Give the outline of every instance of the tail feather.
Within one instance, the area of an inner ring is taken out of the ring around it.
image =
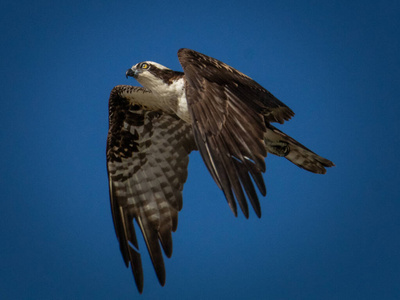
[[[326,168],[335,166],[333,162],[316,154],[297,141],[273,126],[267,123],[266,122],[267,131],[264,137],[265,142],[268,152],[279,156],[283,156],[290,161],[301,168],[314,173],[321,174],[326,174]]]

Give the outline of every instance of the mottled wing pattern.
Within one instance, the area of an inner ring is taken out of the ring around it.
[[[293,115],[292,111],[284,104],[250,78],[231,67],[215,59],[188,49],[179,49],[178,56],[186,77],[186,95],[190,114],[193,121],[193,131],[196,142],[205,164],[218,185],[222,189],[233,212],[237,216],[236,199],[245,216],[249,215],[245,192],[258,217],[262,216],[257,194],[251,179],[253,179],[262,195],[267,194],[262,174],[265,170],[265,164],[264,159],[267,154],[263,139],[266,130],[265,118],[282,123]]]
[[[133,221],[136,221],[143,235],[160,284],[165,285],[165,271],[161,247],[169,258],[172,253],[172,241],[171,232],[176,230],[178,213],[182,206],[182,190],[187,177],[188,155],[195,147],[191,126],[176,117],[157,111],[150,111],[134,103],[134,97],[144,95],[149,98],[151,92],[142,88],[129,86],[117,86],[112,90],[109,101],[109,131],[107,141],[107,164],[112,211],[115,228],[121,251],[126,265],[131,266],[138,290],[142,293],[143,285],[143,273]],[[127,100],[128,95],[131,101]]]

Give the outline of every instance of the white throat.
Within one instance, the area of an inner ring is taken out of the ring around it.
[[[188,109],[185,91],[185,81],[184,77],[180,78],[172,83],[170,84],[165,83],[163,80],[150,74],[142,74],[138,80],[144,87],[152,91],[152,92],[157,98],[160,102],[160,107],[166,112],[171,113],[171,110],[179,117],[186,122],[190,123],[191,119],[189,114]]]

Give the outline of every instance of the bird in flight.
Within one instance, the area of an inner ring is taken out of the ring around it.
[[[222,190],[229,205],[236,217],[238,205],[245,217],[249,216],[248,200],[257,216],[261,218],[261,210],[255,186],[262,196],[266,196],[266,189],[262,174],[266,170],[265,157],[270,153],[287,159],[301,168],[314,173],[324,174],[327,167],[335,166],[332,162],[316,154],[272,125],[273,122],[283,123],[295,115],[292,110],[251,78],[218,60],[190,49],[180,49],[177,55],[184,72],[174,71],[160,64],[150,61],[141,62],[126,71],[126,76],[134,77],[143,87],[119,85],[112,89],[109,100],[109,126],[106,155],[112,215],[116,233],[125,264],[131,267],[139,293],[143,292],[143,273],[140,253],[134,225],[134,219],[143,236],[160,285],[165,285],[165,271],[163,253],[169,258],[172,254],[172,234],[177,228],[178,213],[182,207],[182,190],[188,175],[189,152],[198,149],[207,168],[218,187]]]

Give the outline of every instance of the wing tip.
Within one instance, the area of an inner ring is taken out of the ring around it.
[[[138,291],[141,295],[143,292],[143,285],[144,287],[143,277],[141,278],[137,278],[134,276],[135,283]]]

